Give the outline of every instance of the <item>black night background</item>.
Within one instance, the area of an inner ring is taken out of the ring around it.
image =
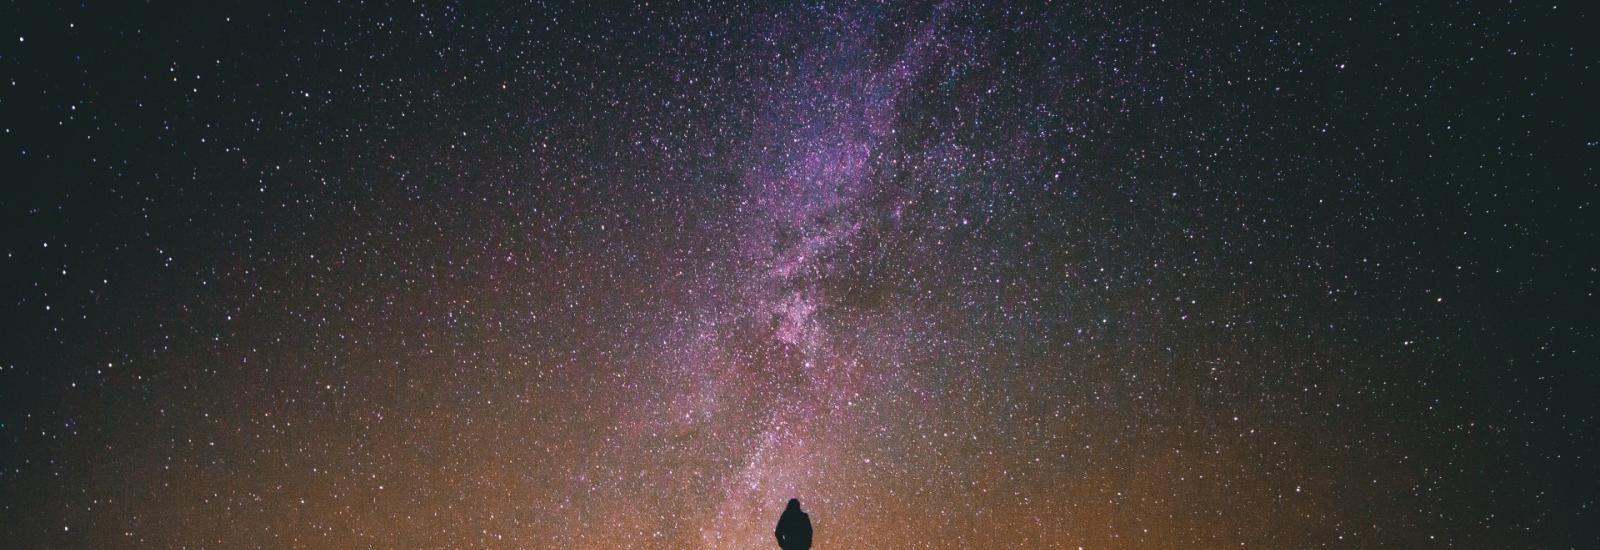
[[[1593,548],[1600,544],[1597,300],[1595,21],[1585,2],[950,2],[892,2],[8,2],[0,8],[0,540],[5,548],[769,548],[787,499],[801,499],[819,548]]]

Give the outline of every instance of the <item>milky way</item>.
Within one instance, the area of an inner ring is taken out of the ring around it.
[[[799,497],[816,528],[816,548],[1031,548],[1586,547],[1597,543],[1596,300],[1592,95],[1595,54],[1578,39],[1589,18],[1575,4],[1298,7],[1270,3],[1140,7],[1097,4],[948,2],[737,3],[178,7],[49,4],[0,8],[0,152],[8,182],[0,203],[5,340],[0,349],[0,538],[20,548],[769,548],[785,501]]]

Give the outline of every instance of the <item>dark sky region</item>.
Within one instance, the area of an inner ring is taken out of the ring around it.
[[[9,2],[0,8],[0,316],[0,537],[8,548],[766,548],[787,498],[803,500],[821,548],[1594,548],[1600,541],[1597,303],[1595,20],[1585,2],[1049,2],[952,2],[685,3]]]

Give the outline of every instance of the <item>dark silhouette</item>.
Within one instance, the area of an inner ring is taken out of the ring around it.
[[[812,537],[812,527],[807,514],[801,510],[799,500],[791,498],[788,502],[787,507],[780,517],[774,532],[780,547],[784,550],[806,550],[811,547]]]

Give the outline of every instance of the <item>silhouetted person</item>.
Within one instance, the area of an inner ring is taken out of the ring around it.
[[[812,528],[808,515],[801,510],[799,499],[790,499],[785,510],[780,517],[774,532],[780,547],[784,550],[807,550],[811,547],[812,537]]]

